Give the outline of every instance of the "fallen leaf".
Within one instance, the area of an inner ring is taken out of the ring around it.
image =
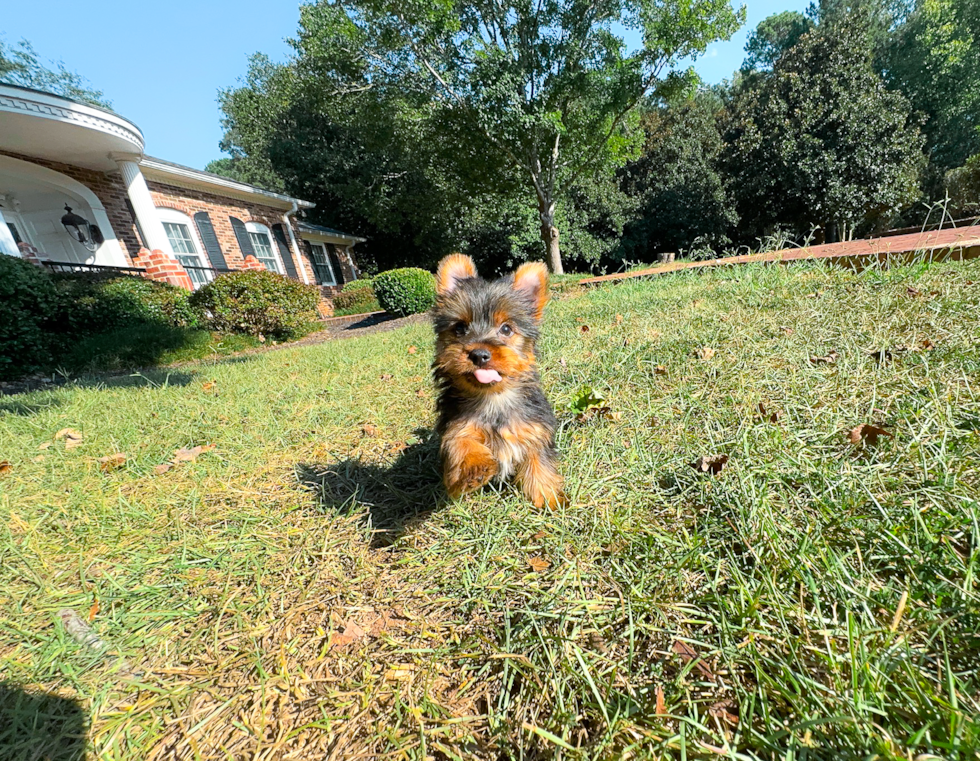
[[[257,338],[257,340],[261,343],[265,343],[266,340],[264,336],[260,334]]]
[[[665,695],[664,694],[663,686],[658,684],[656,688],[656,715],[666,715]]]
[[[693,299],[691,303],[691,308],[696,307],[702,303],[702,299]]]
[[[907,295],[913,298],[920,297],[922,296],[922,291],[916,288],[909,286],[906,290]]]
[[[852,429],[848,434],[848,439],[852,445],[858,445],[863,442],[872,446],[876,444],[879,436],[893,437],[893,434],[882,428],[871,424],[861,424]]]
[[[695,355],[702,360],[708,360],[712,358],[715,354],[715,349],[708,347],[702,347],[695,351]]]
[[[925,339],[920,342],[920,348],[924,351],[931,351],[935,346],[934,342],[929,339]]]
[[[560,366],[567,369],[567,363],[566,359],[563,357],[559,359],[559,362]]]
[[[700,658],[699,654],[687,643],[680,640],[675,640],[672,646],[672,652],[679,656],[685,665],[695,660],[695,669],[708,680],[715,680],[716,677],[712,670]]]
[[[658,365],[653,369],[656,375],[664,376],[668,374],[667,368],[662,365]]]
[[[8,473],[13,470],[11,463],[5,460],[0,462],[0,475]]]
[[[835,364],[839,355],[835,350],[833,350],[824,356],[811,356],[809,360],[811,364]]]
[[[202,390],[206,392],[211,391],[216,385],[216,381],[208,381],[202,385]]]
[[[734,700],[729,699],[716,702],[708,708],[709,715],[722,720],[732,726],[737,726],[739,722],[739,718],[737,713],[738,707]]]
[[[412,345],[408,347],[407,352],[410,354],[416,354],[417,352],[417,347],[413,345]]]
[[[378,434],[378,430],[376,426],[372,423],[368,423],[361,426],[361,433],[363,437],[376,437]]]
[[[97,597],[93,602],[89,610],[88,617],[89,622],[95,621],[94,620],[100,610],[100,605]]]
[[[45,450],[51,447],[52,443],[52,442],[48,441],[43,443],[39,445],[38,450]]]
[[[545,530],[540,530],[534,534],[529,537],[530,541],[540,540],[541,539],[550,536]]]
[[[366,632],[356,623],[352,621],[346,623],[344,630],[341,632],[335,632],[330,639],[330,649],[337,647],[344,647],[366,636]]]
[[[163,474],[167,472],[174,467],[170,462],[166,463],[155,466],[154,470],[154,474],[159,475]]]
[[[574,412],[581,414],[592,408],[604,406],[605,398],[597,391],[593,388],[588,386],[581,388],[569,404],[569,409]]]
[[[774,424],[778,422],[781,414],[777,411],[770,413],[769,414],[764,404],[760,402],[758,408],[760,416],[763,421],[767,421]]]
[[[99,462],[102,472],[107,473],[120,467],[125,464],[127,457],[126,453],[122,452],[118,452],[104,457],[97,458],[97,462]]]
[[[794,334],[794,329],[790,327],[786,326],[781,326],[780,329],[785,335],[789,336]]]
[[[56,433],[54,439],[57,440],[65,439],[65,449],[72,449],[82,445],[83,437],[81,433],[74,429],[68,428],[64,428]]]
[[[532,570],[533,571],[538,573],[542,572],[551,566],[550,562],[544,558],[539,556],[528,557],[527,561]]]
[[[39,455],[33,458],[32,457],[32,462],[37,463],[39,463],[45,460],[45,456],[43,455]]]
[[[615,319],[616,324],[622,324],[623,320],[624,319],[622,314],[616,314]]]
[[[891,362],[897,355],[907,352],[908,348],[904,345],[900,345],[889,349],[881,349],[870,353],[869,356],[879,364],[883,364],[887,362]]]
[[[717,454],[715,455],[706,455],[701,457],[696,461],[690,464],[691,467],[700,472],[705,473],[709,473],[712,475],[718,475],[722,471],[729,460],[729,456],[725,454]]]
[[[418,397],[422,397],[426,396],[427,392],[424,388],[421,388],[416,391],[416,396]]]
[[[582,333],[586,333],[590,331],[590,327],[587,325],[582,325],[580,329]]]
[[[214,445],[199,445],[189,449],[183,448],[175,450],[174,455],[170,462],[175,465],[184,462],[192,462],[196,460],[198,456],[204,452],[214,449]]]
[[[380,376],[380,380],[384,382],[388,382],[392,380],[394,375],[390,374],[383,374]]]

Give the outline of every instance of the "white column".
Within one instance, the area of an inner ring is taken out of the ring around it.
[[[173,256],[173,252],[145,181],[135,157],[127,157],[112,155],[113,159],[119,168],[125,183],[128,195],[136,215],[140,229],[147,245],[152,250],[160,250]]]

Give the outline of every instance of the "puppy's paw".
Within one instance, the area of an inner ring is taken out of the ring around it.
[[[454,499],[482,488],[486,484],[497,474],[499,468],[496,462],[491,458],[472,459],[462,465],[457,471],[446,474],[446,484],[450,497]]]

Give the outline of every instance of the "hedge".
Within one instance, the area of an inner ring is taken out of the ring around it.
[[[382,272],[373,279],[373,288],[380,306],[387,312],[401,316],[405,316],[425,311],[435,304],[435,278],[430,272],[416,268],[401,268]]]

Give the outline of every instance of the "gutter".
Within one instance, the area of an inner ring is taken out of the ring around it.
[[[304,284],[310,284],[305,265],[299,249],[298,243],[295,236],[290,218],[290,216],[296,213],[299,209],[297,202],[293,199],[290,210],[283,213],[282,219],[289,237],[293,254],[297,264],[300,269],[300,273]]]

